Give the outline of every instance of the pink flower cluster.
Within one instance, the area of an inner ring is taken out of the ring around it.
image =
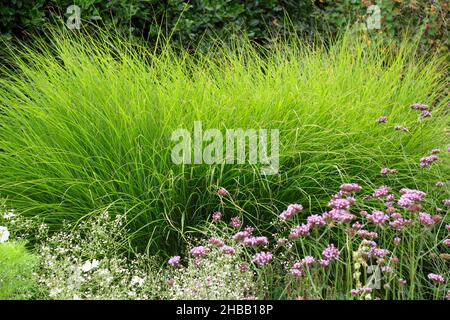
[[[224,246],[224,242],[220,239],[215,237],[211,237],[210,239],[209,237],[208,243],[212,245],[218,247],[220,247]]]
[[[221,220],[222,215],[221,212],[216,211],[216,213],[215,211],[212,215],[212,220],[216,222]]]
[[[367,215],[367,219],[369,220],[376,225],[382,225],[387,221],[388,221],[390,217],[383,212],[381,211],[376,210],[371,214]]]
[[[361,186],[359,184],[355,183],[346,183],[341,185],[340,188],[341,193],[357,192],[358,192],[361,190]]]
[[[299,212],[303,210],[303,206],[299,204],[292,204],[288,206],[287,209],[282,212],[279,216],[280,219],[284,221],[288,220],[289,218],[293,216]]]
[[[230,223],[231,226],[235,228],[239,228],[241,226],[241,222],[239,217],[232,217]]]
[[[398,203],[399,206],[406,208],[410,207],[417,202],[423,200],[426,195],[427,194],[423,192],[418,190],[405,188],[402,188],[400,191],[401,196],[397,203]]]
[[[253,254],[252,262],[256,264],[263,265],[269,263],[272,259],[273,257],[271,252],[262,252],[264,251],[257,253],[254,256]]]
[[[373,197],[378,199],[381,198],[388,196],[389,192],[390,192],[390,188],[386,186],[381,186],[374,191],[373,196]]]
[[[219,188],[217,192],[219,196],[224,197],[229,195],[229,193],[225,188],[221,187],[222,188]]]
[[[378,124],[385,123],[388,121],[388,118],[385,116],[381,116],[377,119],[376,123],[377,122]]]
[[[397,174],[398,172],[398,170],[396,169],[382,168],[380,172],[381,177],[382,176],[385,176],[389,174]]]
[[[190,252],[191,252],[191,254],[195,257],[199,257],[203,256],[206,252],[206,250],[204,246],[200,246],[192,248]]]
[[[267,237],[263,236],[258,236],[260,237],[248,237],[243,240],[243,244],[246,246],[252,246],[267,245],[268,243],[268,241]]]
[[[336,260],[338,259],[340,254],[338,249],[333,245],[335,244],[330,244],[323,250],[322,254],[325,260],[330,261]]]
[[[416,104],[412,104],[411,107],[412,109],[424,111],[422,110],[428,110],[429,106],[425,104],[415,103]]]
[[[421,223],[426,226],[428,227],[432,226],[435,222],[432,217],[428,213],[422,212],[420,212],[418,217],[420,222]]]
[[[431,273],[430,272],[427,276],[428,279],[433,281],[437,283],[444,283],[445,281],[444,277],[442,275]]]
[[[435,155],[429,155],[431,156],[422,157],[420,160],[420,167],[423,168],[430,166],[432,163],[438,160],[438,157]]]
[[[223,253],[226,254],[234,254],[236,251],[233,247],[225,245],[224,244],[221,248]]]
[[[181,257],[179,256],[175,256],[171,257],[168,261],[168,264],[172,266],[178,265],[181,259]]]
[[[364,288],[353,289],[351,290],[351,294],[353,295],[368,294],[372,292],[372,288],[368,287],[362,287]]]

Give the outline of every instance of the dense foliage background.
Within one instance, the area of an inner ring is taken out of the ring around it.
[[[125,34],[133,36],[143,36],[151,40],[156,38],[161,26],[169,33],[173,32],[173,37],[185,45],[197,42],[206,33],[229,34],[231,30],[246,34],[251,38],[260,42],[270,39],[273,35],[293,27],[300,35],[312,37],[319,33],[327,32],[333,35],[349,24],[353,29],[366,32],[377,37],[401,36],[408,29],[411,33],[423,32],[422,45],[441,49],[448,48],[449,36],[447,25],[449,13],[449,5],[447,0],[426,1],[422,0],[380,0],[376,1],[358,0],[340,0],[336,1],[326,0],[253,0],[249,1],[235,0],[118,0],[107,1],[99,0],[0,0],[0,33],[2,38],[12,39],[16,37],[25,38],[34,32],[42,32],[42,27],[50,23],[61,23],[68,18],[67,8],[74,4],[80,7],[83,24],[95,23],[114,28]],[[379,5],[381,20],[380,28],[367,30],[367,19],[378,13],[367,9],[374,4]]]

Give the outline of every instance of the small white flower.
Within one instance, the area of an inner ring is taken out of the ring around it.
[[[135,285],[139,286],[139,287],[143,285],[145,281],[146,280],[142,278],[137,276],[133,276],[131,280],[131,285]]]
[[[14,210],[8,210],[10,211],[6,211],[4,215],[4,217],[7,221],[8,220],[16,216],[16,213],[15,215]]]
[[[9,239],[10,233],[6,227],[0,226],[0,243],[6,242]]]
[[[81,267],[81,270],[84,272],[88,272],[95,268],[99,265],[99,261],[95,259],[93,259],[92,262],[89,260],[84,263]]]

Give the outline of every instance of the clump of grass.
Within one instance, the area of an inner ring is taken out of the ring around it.
[[[405,41],[396,52],[351,36],[344,36],[330,45],[307,46],[294,37],[281,41],[269,48],[261,48],[244,39],[232,44],[217,43],[209,52],[190,53],[171,48],[170,43],[164,43],[154,50],[125,42],[112,36],[85,36],[54,33],[50,45],[38,41],[34,47],[23,46],[9,55],[13,70],[3,68],[0,83],[0,168],[0,195],[7,197],[8,205],[27,215],[41,215],[52,228],[60,228],[64,220],[80,218],[87,213],[111,205],[111,212],[130,216],[129,228],[133,246],[175,251],[187,234],[195,231],[201,221],[217,208],[226,214],[237,205],[247,220],[266,229],[270,220],[290,202],[306,203],[311,211],[320,211],[329,199],[330,192],[345,181],[398,185],[426,188],[426,183],[437,180],[445,174],[443,167],[437,164],[426,176],[421,173],[418,160],[433,148],[444,144],[446,101],[437,99],[445,86],[445,57],[419,56],[413,43]],[[278,175],[262,176],[254,165],[177,165],[171,162],[171,132],[179,127],[191,130],[196,120],[202,121],[204,128],[271,128],[280,130],[280,171]],[[237,203],[216,206],[216,191],[218,186],[226,187]],[[433,116],[422,120],[410,105],[417,102],[430,104]],[[379,176],[383,167],[395,168],[400,172],[394,176]],[[394,130],[395,124],[407,127],[407,132]],[[380,124],[375,121],[385,115],[389,122]]]
[[[6,242],[4,243],[0,243],[0,300],[12,300],[29,299],[32,295],[37,286],[32,273],[36,271],[38,263],[38,257],[27,250],[23,242]]]

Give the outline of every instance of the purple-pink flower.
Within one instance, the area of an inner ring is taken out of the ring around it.
[[[381,116],[377,119],[376,123],[377,122],[378,124],[385,123],[388,121],[388,118],[385,116]]]
[[[347,184],[342,184],[340,187],[340,191],[345,193],[352,192],[359,192],[361,190],[361,186],[359,184],[355,183],[345,183]]]
[[[432,217],[428,213],[422,212],[420,212],[419,215],[419,220],[423,225],[428,226],[432,226],[435,222]]]
[[[302,205],[298,204],[290,204],[287,208],[287,209],[282,212],[279,216],[280,219],[284,221],[288,219],[302,210],[304,210],[303,209]]]
[[[216,213],[215,211],[212,215],[212,220],[216,222],[220,220],[221,220],[222,215],[221,212],[216,211]]]
[[[438,274],[430,273],[427,275],[428,279],[429,279],[437,283],[444,283],[445,281],[444,277]]]
[[[260,253],[256,253],[253,257],[252,262],[257,264],[262,265],[269,263],[272,259],[273,257],[271,252],[258,252]]]
[[[376,210],[371,214],[367,215],[367,219],[369,220],[376,225],[382,225],[387,221],[389,220],[389,216],[384,213],[384,212]]]
[[[206,250],[204,246],[200,246],[192,248],[190,252],[191,252],[191,254],[195,257],[199,257],[203,256],[206,252]]]
[[[220,196],[224,197],[229,195],[229,193],[225,188],[221,187],[222,188],[219,188],[217,192],[219,196]]]
[[[239,228],[241,225],[241,221],[239,217],[232,217],[230,223],[231,226],[235,228]]]
[[[252,246],[267,245],[268,243],[268,241],[267,237],[263,236],[258,236],[260,237],[248,237],[243,240],[243,244],[246,246]]]
[[[337,260],[339,257],[339,250],[333,245],[335,244],[330,244],[323,250],[322,254],[326,260],[332,261],[333,260]]]
[[[411,105],[411,108],[417,110],[422,110],[420,111],[426,110],[430,107],[429,106],[425,104],[417,103],[415,103]]]
[[[178,264],[179,264],[179,263],[181,259],[181,257],[179,256],[175,256],[171,257],[168,261],[168,264],[172,266],[174,266]]]
[[[234,254],[236,251],[233,247],[225,245],[224,244],[221,248],[222,252],[226,254]]]

